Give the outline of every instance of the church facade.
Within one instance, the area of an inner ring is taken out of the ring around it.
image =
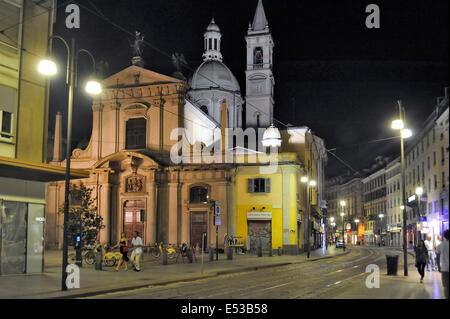
[[[274,82],[272,71],[273,42],[261,0],[259,0],[254,18],[247,35],[246,106],[246,124],[243,123],[244,101],[238,81],[228,67],[222,62],[220,29],[213,19],[204,33],[204,60],[187,82],[145,69],[141,57],[133,57],[133,65],[104,80],[102,84],[103,92],[93,103],[93,128],[89,144],[84,150],[74,149],[71,159],[71,167],[89,171],[89,178],[76,180],[71,183],[83,183],[93,190],[98,213],[102,217],[106,227],[100,231],[100,243],[116,243],[124,231],[129,238],[135,230],[141,233],[146,246],[158,242],[175,244],[184,242],[193,245],[199,245],[205,232],[207,246],[215,246],[218,237],[218,247],[223,248],[225,234],[239,235],[248,249],[259,235],[258,231],[265,232],[268,248],[287,248],[294,253],[304,245],[306,234],[302,225],[308,223],[305,214],[306,197],[299,180],[310,168],[306,162],[323,161],[323,154],[313,160],[304,157],[306,131],[302,129],[300,135],[291,129],[292,134],[300,136],[300,144],[283,135],[286,154],[276,155],[283,167],[272,173],[262,174],[258,167],[268,165],[263,163],[225,162],[208,163],[192,160],[195,153],[213,145],[217,141],[215,133],[220,132],[223,142],[226,128],[266,128],[273,122]],[[64,182],[47,183],[47,224],[46,247],[62,248],[62,216],[57,213],[64,201]],[[260,153],[258,149],[233,148],[222,143],[222,150],[230,151],[234,159]],[[173,150],[180,144],[188,149],[190,160],[173,162]],[[59,151],[60,134],[56,131],[53,165],[66,166]],[[220,221],[215,220],[214,205],[220,205]],[[256,214],[256,210],[266,209],[263,214]],[[263,179],[268,186],[261,187]],[[268,215],[267,208],[274,211]]]

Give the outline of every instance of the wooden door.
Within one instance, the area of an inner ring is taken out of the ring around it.
[[[191,245],[195,245],[201,247],[202,241],[202,235],[203,233],[207,233],[207,214],[204,210],[200,212],[192,212],[190,213],[191,217],[190,226],[190,243]]]
[[[138,232],[140,237],[144,239],[144,234],[143,236],[144,228],[145,212],[144,201],[127,201],[124,207],[124,226],[123,228],[129,242],[129,245],[131,245],[131,239],[132,241],[134,231]]]

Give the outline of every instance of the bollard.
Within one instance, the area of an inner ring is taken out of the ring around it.
[[[209,250],[209,261],[213,261],[214,259],[214,251],[211,247]]]
[[[282,252],[281,247],[278,247],[278,256],[281,256],[282,254]]]
[[[188,248],[187,251],[187,255],[189,263],[193,263],[193,255],[192,250]]]
[[[262,257],[262,247],[263,246],[259,245],[257,251],[257,255],[258,257]]]
[[[162,264],[164,265],[168,265],[168,258],[167,251],[164,247],[163,249],[162,258]]]
[[[102,270],[102,247],[99,247],[96,252],[95,257],[95,270]]]
[[[269,250],[269,257],[272,257],[273,255],[273,251],[271,247]]]
[[[232,260],[233,258],[233,249],[232,247],[228,247],[227,250],[227,260]]]

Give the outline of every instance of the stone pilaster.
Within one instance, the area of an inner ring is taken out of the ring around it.
[[[111,239],[111,185],[109,184],[101,184],[100,197],[101,195],[100,207],[98,207],[100,215],[103,219],[103,224],[107,226],[100,231],[100,241],[103,245],[103,243],[110,243]]]
[[[156,225],[157,221],[157,200],[156,191],[157,185],[153,182],[149,182],[147,185],[147,190],[149,195],[147,197],[146,224],[146,228],[145,230],[146,234],[145,239],[146,237],[146,245],[151,244],[156,242],[156,233],[157,229]]]
[[[168,183],[168,211],[167,213],[168,217],[168,243],[175,244],[177,243],[178,236],[177,231],[178,233],[178,183]]]

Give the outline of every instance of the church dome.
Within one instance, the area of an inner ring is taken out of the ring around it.
[[[208,32],[209,31],[213,31],[220,32],[220,30],[218,26],[215,22],[213,18],[212,20],[208,26],[206,31]]]
[[[192,77],[189,82],[191,89],[200,89],[219,88],[232,91],[240,91],[240,87],[238,82],[235,77],[225,64],[217,60],[207,60],[200,65],[194,73]]]

